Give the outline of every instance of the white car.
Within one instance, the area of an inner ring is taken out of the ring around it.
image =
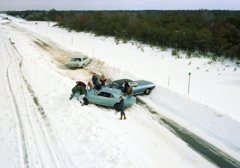
[[[89,57],[85,56],[78,56],[74,57],[71,57],[70,61],[67,63],[67,67],[70,68],[80,68],[84,67],[84,66],[89,64],[91,61],[91,59]]]

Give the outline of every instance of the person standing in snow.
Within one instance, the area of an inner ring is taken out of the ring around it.
[[[125,93],[126,94],[128,90],[128,89],[130,86],[128,82],[129,81],[125,81],[123,85],[123,93]]]
[[[124,100],[122,96],[120,96],[119,108],[120,114],[120,119],[119,117],[120,120],[125,119],[126,119],[126,116],[124,110]]]
[[[106,80],[105,76],[103,74],[100,78],[100,80],[101,86],[105,86]]]
[[[101,90],[102,87],[100,83],[98,82],[97,82],[94,88],[97,90]]]
[[[133,94],[133,90],[131,86],[130,85],[127,89],[126,95],[127,94],[128,96],[132,96]]]
[[[96,73],[93,73],[92,80],[92,82],[94,86],[95,88],[98,82],[98,78]]]
[[[87,85],[88,87],[88,89],[92,90],[93,88],[93,86],[91,82],[89,81]]]

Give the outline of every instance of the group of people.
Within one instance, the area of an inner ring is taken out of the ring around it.
[[[89,81],[87,85],[85,83],[81,81],[77,81],[75,86],[72,89],[72,93],[69,99],[71,100],[75,95],[80,102],[83,99],[87,92],[86,90],[88,86],[88,89],[93,89],[100,90],[104,85],[105,87],[106,83],[107,80],[104,75],[101,76],[99,80],[98,79],[97,74],[95,73],[93,73],[92,80],[92,82]]]
[[[107,78],[103,75],[98,79],[98,77],[96,73],[93,73],[92,80],[92,82],[89,81],[87,85],[83,82],[81,81],[77,81],[75,86],[72,89],[72,93],[69,99],[71,100],[75,95],[82,105],[84,105],[84,100],[83,100],[87,92],[87,86],[89,90],[94,89],[99,90],[106,85]],[[122,96],[120,96],[119,108],[120,114],[120,119],[126,119],[126,116],[124,110],[124,100]],[[132,89],[127,81],[125,81],[124,86],[123,92],[127,94],[127,95],[131,95],[132,93]]]
[[[106,81],[107,81],[106,77],[103,75],[102,74],[100,78],[99,81],[96,73],[93,73],[92,80],[93,88],[97,90],[99,90],[104,86],[106,85]]]

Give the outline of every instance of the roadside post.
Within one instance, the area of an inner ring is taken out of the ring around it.
[[[168,88],[170,85],[170,74],[168,77]]]
[[[188,84],[188,95],[190,91],[190,84],[191,72],[189,72],[188,75],[189,75]]]

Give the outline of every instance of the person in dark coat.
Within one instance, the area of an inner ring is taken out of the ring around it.
[[[128,82],[129,81],[125,81],[123,87],[123,93],[127,93],[127,91],[130,86]]]
[[[78,94],[79,92],[79,95],[85,95],[86,93],[86,84],[85,83],[81,81],[77,81],[76,84],[72,89],[72,93],[69,99],[71,100],[77,92]],[[83,96],[80,97],[81,98]],[[79,99],[79,97],[77,98]]]
[[[76,85],[79,86],[86,88],[86,84],[84,82],[80,81],[76,81]]]
[[[126,119],[126,116],[124,110],[124,100],[122,96],[120,96],[119,109],[120,113],[121,117],[120,115],[120,120],[125,119]]]
[[[106,79],[104,75],[103,74],[100,78],[100,80],[101,86],[105,86],[106,82]]]
[[[96,86],[98,82],[98,78],[96,73],[93,73],[92,80],[93,85]]]
[[[95,86],[96,91],[97,90],[101,90],[102,86],[98,81]]]

